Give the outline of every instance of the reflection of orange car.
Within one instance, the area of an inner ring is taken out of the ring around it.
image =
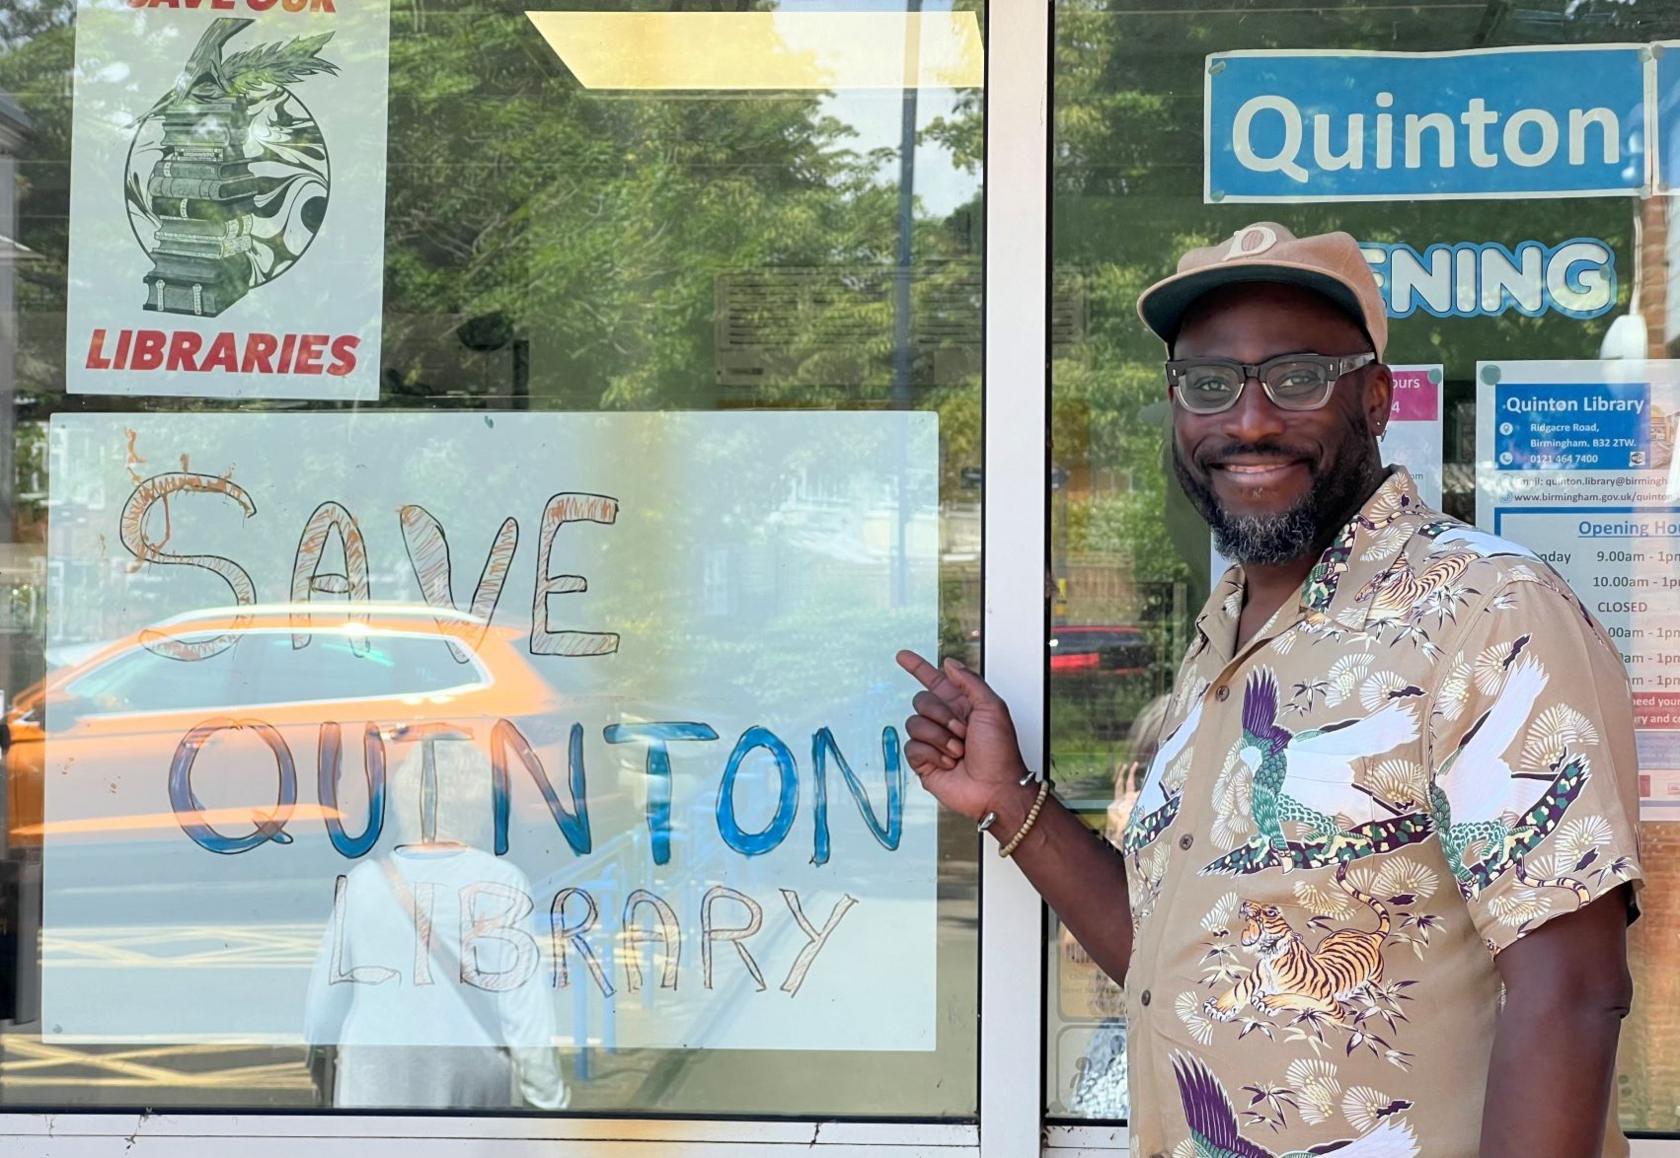
[[[453,732],[486,746],[494,722],[557,716],[561,701],[517,647],[522,631],[491,626],[468,614],[410,604],[325,602],[230,608],[185,615],[115,642],[85,661],[59,671],[18,696],[7,713],[5,758],[9,826],[14,843],[39,843],[43,828],[46,723],[67,767],[81,761],[93,766],[162,760],[163,768],[191,730],[212,719],[259,719],[271,727],[306,767],[313,765],[323,723],[338,723],[345,748],[359,749],[364,726],[374,723],[388,741],[414,734],[420,725],[446,723]],[[148,828],[147,817],[110,817],[130,830]],[[159,828],[175,821],[160,809]],[[180,655],[211,651],[197,660]],[[86,821],[96,831],[96,815]]]

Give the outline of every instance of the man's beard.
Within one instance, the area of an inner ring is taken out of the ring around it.
[[[1173,443],[1174,469],[1182,489],[1212,530],[1215,549],[1226,558],[1245,565],[1283,565],[1317,552],[1346,522],[1376,486],[1382,473],[1377,455],[1366,452],[1370,434],[1363,414],[1358,414],[1340,460],[1325,472],[1308,460],[1309,487],[1300,499],[1284,511],[1270,516],[1234,515],[1223,508],[1209,484],[1192,474],[1176,439]],[[1265,442],[1248,445],[1229,443],[1215,458],[1238,454],[1290,456],[1291,451],[1275,443]]]

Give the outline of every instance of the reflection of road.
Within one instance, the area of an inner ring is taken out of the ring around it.
[[[126,971],[149,968],[181,969],[305,969],[314,961],[320,937],[319,924],[131,926],[103,925],[51,928],[43,934],[43,966],[48,967],[110,968]]]
[[[47,1043],[13,1031],[0,1040],[0,1084],[21,1097],[42,1102],[90,1096],[78,1090],[110,1089],[104,1100],[162,1106],[232,1104],[305,1107],[331,1101],[318,1096],[302,1048],[198,1043],[124,1047]],[[593,1050],[586,1081],[579,1066],[571,1109],[591,1111],[658,1106],[673,1111],[705,1111],[725,1104],[764,1111],[793,1101],[803,1068],[776,1052],[635,1049]],[[313,961],[320,924],[216,925],[206,924],[190,927],[135,927],[67,929],[58,950],[93,970],[164,967],[188,948],[193,962],[211,970],[300,968]],[[952,1037],[950,1010],[973,1009],[975,981],[976,882],[971,830],[944,824],[940,836],[940,916],[937,990],[941,1025],[940,1050],[954,1059],[940,1068],[955,1089],[972,1066],[971,1041]],[[926,1055],[870,1055],[867,1067],[840,1065],[830,1055],[816,1054],[837,1104],[857,1104],[880,1093],[882,1071],[904,1072],[906,1090],[927,1084]],[[646,850],[625,839],[595,850],[627,866],[645,863]],[[732,952],[722,945],[719,965],[745,977]],[[182,934],[194,935],[191,946],[183,946]]]
[[[121,1091],[95,1101],[143,1102],[148,1105],[164,1102],[207,1102],[228,1094],[230,1103],[251,1104],[256,1093],[266,1105],[315,1105],[315,1084],[299,1050],[199,1044],[170,1044],[129,1047],[62,1045],[42,1041],[32,1035],[14,1031],[0,1036],[0,1085],[17,1101],[41,1103],[87,1101],[89,1089]],[[134,1091],[145,1091],[144,1099],[135,1098]],[[38,1095],[35,1091],[58,1091]]]

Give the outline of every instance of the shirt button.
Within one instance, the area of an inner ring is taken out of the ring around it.
[[[1228,700],[1230,695],[1230,690],[1228,685],[1220,685],[1216,688],[1215,697],[1218,702],[1224,702]]]
[[[1187,834],[1181,837],[1179,841],[1179,847],[1184,850],[1188,850],[1192,847],[1194,840],[1193,835]]]
[[[1139,999],[1142,1006],[1147,1007],[1151,1002],[1151,993],[1148,989],[1142,991]]]

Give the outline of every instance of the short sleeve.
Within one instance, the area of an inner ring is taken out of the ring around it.
[[[1468,618],[1464,630],[1445,657],[1430,719],[1430,811],[1449,866],[1455,875],[1475,926],[1494,955],[1554,918],[1577,910],[1624,884],[1642,885],[1638,846],[1637,766],[1631,693],[1622,658],[1604,631],[1550,571],[1501,581]]]

